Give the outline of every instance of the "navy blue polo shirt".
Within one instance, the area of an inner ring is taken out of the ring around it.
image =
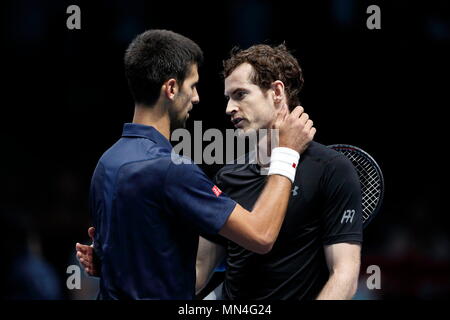
[[[218,189],[208,178],[197,165],[172,154],[172,147],[169,141],[153,127],[137,124],[126,123],[124,127],[122,137],[102,155],[93,174],[90,191],[90,210],[94,220],[95,231],[95,248],[101,264],[100,299],[192,299],[195,294],[195,265],[199,234],[217,234],[226,222],[236,203]]]

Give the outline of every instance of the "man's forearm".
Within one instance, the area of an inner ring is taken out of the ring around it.
[[[222,246],[200,237],[199,239],[199,243],[196,262],[196,294],[205,287],[209,281],[214,271],[217,266],[225,257],[226,253],[226,249]]]
[[[285,177],[277,175],[269,176],[265,188],[255,204],[252,213],[253,222],[252,224],[260,233],[265,235],[264,239],[269,239],[269,242],[274,242],[277,237],[284,219],[290,196],[290,193],[292,186],[291,182]],[[272,213],[277,212],[277,215]]]
[[[347,300],[352,299],[356,292],[357,288],[358,281],[358,277],[353,275],[333,273],[330,277],[318,296],[316,300]]]
[[[211,277],[213,272],[205,266],[201,264],[197,263],[196,266],[196,283],[195,290],[197,295],[205,286],[206,286],[209,281]]]
[[[252,211],[250,212],[243,208],[238,203],[229,217],[224,227],[220,230],[219,234],[246,249],[261,254],[266,254],[271,250],[277,237],[283,221],[288,203],[292,184],[289,178],[275,174],[268,177],[264,190],[258,199]]]

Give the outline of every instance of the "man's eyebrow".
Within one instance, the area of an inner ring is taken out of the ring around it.
[[[248,90],[242,87],[238,87],[232,90],[231,91],[231,95],[235,94],[237,91],[246,91]],[[224,94],[227,98],[228,96],[228,95],[226,91]]]

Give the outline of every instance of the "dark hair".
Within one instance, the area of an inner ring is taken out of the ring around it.
[[[125,72],[131,92],[134,98],[135,102],[147,105],[152,105],[157,101],[162,84],[170,78],[174,78],[182,84],[191,66],[194,64],[200,65],[203,60],[203,53],[199,46],[191,40],[179,34],[166,30],[149,30],[135,37],[127,49],[124,58],[125,68]]]
[[[245,50],[234,47],[230,54],[230,58],[223,62],[224,71],[223,75],[226,79],[237,67],[243,63],[248,63],[252,65],[254,71],[250,80],[262,89],[266,91],[270,89],[271,85],[274,81],[279,80],[283,82],[285,86],[285,90],[287,97],[287,102],[291,110],[301,103],[298,96],[304,84],[303,72],[296,58],[289,52],[284,44],[272,47],[268,45],[255,45]]]

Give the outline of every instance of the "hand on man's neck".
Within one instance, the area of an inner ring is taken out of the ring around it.
[[[273,121],[268,127],[263,130],[267,130],[267,134],[262,135],[258,133],[257,154],[257,162],[260,167],[264,168],[269,167],[270,163],[270,159],[272,150],[279,145],[278,136],[271,136],[276,133],[270,129],[273,127]],[[280,108],[287,108],[289,111],[288,105],[284,99],[281,104],[283,106]]]
[[[258,134],[257,153],[257,162],[259,166],[263,168],[268,167],[269,167],[270,163],[270,160],[272,149],[276,147],[278,142],[276,137],[273,137],[277,140],[273,140],[272,135],[272,131],[269,127],[269,129],[265,129],[261,131],[268,131],[266,132],[268,133],[261,136],[259,132]]]

